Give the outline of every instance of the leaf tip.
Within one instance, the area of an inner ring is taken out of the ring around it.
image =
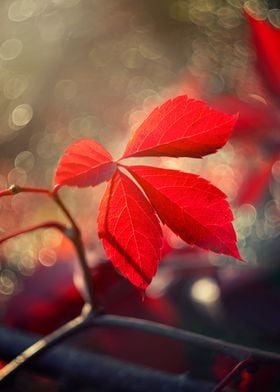
[[[144,302],[146,298],[146,287],[144,288],[138,288],[138,292],[140,296],[141,301]]]
[[[52,196],[53,195],[56,195],[62,186],[62,185],[57,183],[55,180],[55,177],[53,180],[53,187],[51,191]]]
[[[239,250],[238,252],[238,257],[236,257],[236,259],[242,262],[247,263],[247,261],[244,257],[240,255]]]
[[[241,256],[236,244],[234,244],[234,246],[230,254],[229,255],[237,260],[241,261],[242,262],[246,262],[246,260]]]

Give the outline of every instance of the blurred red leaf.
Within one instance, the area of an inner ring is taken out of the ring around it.
[[[102,240],[107,255],[111,260],[114,266],[136,286],[140,288],[145,289],[155,274],[157,269],[161,254],[162,240],[162,233],[159,222],[154,212],[152,207],[138,188],[129,178],[117,170],[113,178],[108,185],[100,205],[98,220],[98,230],[99,236]]]
[[[44,335],[50,332],[72,318],[80,314],[84,301],[77,290],[72,283],[73,267],[71,260],[67,258],[55,264],[50,268],[39,266],[32,277],[28,277],[24,280],[22,290],[11,296],[7,302],[5,309],[4,320],[6,324],[15,328],[28,330],[28,331]]]
[[[254,97],[246,96],[246,100],[243,100],[236,96],[232,92],[232,95],[226,94],[221,95],[212,100],[211,101],[211,106],[219,110],[225,111],[228,113],[239,113],[238,119],[232,137],[238,137],[247,136],[254,140],[258,137],[269,137],[268,129],[273,129],[279,127],[279,116],[276,111],[273,110],[272,106],[264,101],[258,100],[258,95],[254,100]]]
[[[93,186],[108,180],[111,178],[116,169],[116,163],[112,161],[112,157],[106,149],[95,141],[90,139],[82,139],[67,148],[58,165],[54,179],[54,183],[58,185],[66,185],[82,187]]]
[[[72,318],[80,314],[84,301],[72,283],[73,267],[78,271],[73,257],[68,257],[64,260],[60,260],[50,268],[40,266],[32,277],[27,277],[23,282],[22,288],[5,302],[5,310],[2,318],[4,323],[11,327],[39,334],[48,334]],[[129,330],[119,330],[116,334],[106,328],[94,328],[86,333],[76,336],[71,343],[77,345],[81,349],[93,350],[147,366],[172,372],[184,372],[188,366],[188,361],[185,356],[184,347],[181,342],[173,341],[164,337],[145,334],[139,334],[139,331]],[[91,270],[96,294],[105,308],[108,314],[116,314],[147,319],[179,327],[180,319],[177,309],[167,297],[153,298],[146,297],[144,301],[139,301],[139,292],[124,278],[118,274],[111,263],[102,263],[97,265]]]
[[[144,190],[158,214],[163,223],[167,224],[173,231],[189,244],[198,246],[205,249],[235,257],[241,259],[236,245],[236,237],[232,223],[233,217],[229,205],[225,199],[226,195],[206,180],[194,174],[185,173],[177,171],[144,166],[131,166],[127,168]]]
[[[268,162],[263,161],[258,164],[253,173],[250,174],[243,185],[236,201],[236,205],[241,205],[246,203],[250,203],[256,205],[259,201],[264,193],[268,188],[269,183],[271,179],[272,168],[275,162],[280,158],[280,154],[275,154],[270,158]]]
[[[257,61],[259,68],[266,83],[271,92],[279,98],[280,92],[280,29],[274,27],[267,22],[262,20],[258,20],[254,17],[249,14],[250,13],[245,13],[247,19],[250,26],[255,47],[257,56]]]
[[[220,148],[226,143],[232,131],[237,118],[237,115],[229,115],[209,108],[204,102],[188,98],[187,96],[179,96],[166,102],[152,112],[137,130],[129,142],[125,151],[123,158],[134,156],[160,156],[183,157],[192,157],[199,158],[205,155],[216,152]]]

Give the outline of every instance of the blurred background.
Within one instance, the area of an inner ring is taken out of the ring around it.
[[[234,211],[239,250],[246,263],[188,247],[166,229],[165,255],[157,275],[147,292],[147,299],[142,303],[138,294],[106,262],[106,258],[96,234],[96,214],[104,185],[91,189],[63,189],[60,193],[82,229],[99,294],[112,312],[145,317],[219,337],[269,349],[280,349],[280,287],[279,231],[280,225],[280,136],[280,18],[279,1],[203,0],[144,0],[140,2],[124,0],[2,0],[0,10],[0,186],[3,190],[12,184],[51,187],[56,165],[67,146],[82,137],[93,138],[105,146],[115,158],[119,157],[130,135],[154,107],[171,97],[182,94],[208,102],[210,106],[229,113],[240,112],[237,127],[229,143],[220,151],[203,159],[154,159],[153,164],[201,174],[226,193]],[[36,332],[46,333],[80,311],[83,288],[72,247],[55,231],[47,230],[12,239],[0,248],[0,304],[3,323]],[[13,197],[0,199],[0,234],[4,235],[24,226],[50,219],[65,219],[47,197],[20,194]],[[177,365],[164,363],[163,358],[154,358],[157,366],[174,370],[192,370],[194,375],[208,379],[217,379],[232,366],[231,360],[204,356],[204,362],[194,349],[187,352],[180,352]],[[147,364],[146,356],[131,349],[120,349],[122,344],[107,342],[100,350]],[[259,27],[264,24],[270,28],[263,35]]]

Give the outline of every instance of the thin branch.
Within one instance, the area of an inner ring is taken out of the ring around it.
[[[71,224],[72,227],[75,232],[80,235],[80,230],[76,223],[71,214],[64,204],[60,198],[57,193],[55,193],[51,192],[50,195],[51,197],[58,206],[63,212]]]
[[[96,314],[102,313],[103,309],[98,300],[96,296],[94,291],[92,278],[89,266],[88,265],[85,254],[84,246],[80,235],[76,235],[71,238],[72,242],[75,247],[80,263],[81,268],[83,273],[84,280],[87,291],[88,300],[91,305],[92,309],[92,311]]]
[[[49,221],[38,224],[35,224],[16,231],[12,233],[2,237],[0,237],[0,244],[4,243],[4,242],[17,236],[31,232],[40,229],[54,228],[60,231],[65,234],[67,233],[67,227],[64,225],[58,222],[54,221]]]
[[[82,239],[80,230],[76,223],[71,214],[59,197],[56,191],[51,194],[51,195],[56,204],[58,205],[70,222],[72,227],[72,233],[69,237],[73,244],[76,250],[80,263],[83,274],[84,279],[87,290],[88,301],[89,301],[92,307],[92,311],[96,313],[101,313],[102,309],[95,295],[93,285],[91,273],[87,260],[86,261],[85,248]]]
[[[233,381],[236,376],[240,374],[243,370],[250,368],[253,364],[253,366],[257,364],[257,362],[251,358],[248,358],[244,360],[239,362],[221,381],[213,390],[212,392],[222,392],[223,389],[228,385],[230,381]]]
[[[77,332],[83,329],[86,325],[87,319],[89,314],[88,311],[83,311],[81,315],[75,318],[61,327],[57,329],[52,333],[40,339],[36,342],[30,346],[0,370],[0,384],[9,377],[13,375],[24,365],[28,364],[32,360],[36,358],[49,348],[71,336]]]
[[[52,191],[44,188],[22,187],[15,184],[10,186],[10,188],[0,191],[0,197],[5,196],[11,196],[20,193],[39,193],[44,194],[52,198],[52,199],[58,206],[62,211],[70,223],[72,230],[64,231],[64,232],[72,242],[76,250],[84,278],[85,284],[87,290],[87,294],[88,300],[91,303],[92,309],[95,313],[100,313],[102,309],[95,295],[93,285],[91,273],[86,258],[84,245],[81,236],[80,230],[68,209],[66,207],[58,195],[59,186],[55,186]],[[5,240],[13,237],[16,235],[22,234],[29,231],[35,230],[41,227],[40,225],[35,225],[30,227],[27,230],[19,231],[6,238],[3,238],[2,243]]]
[[[0,192],[0,197],[9,196],[13,195],[13,193],[10,189],[6,189],[1,191]]]
[[[48,189],[44,188],[23,187],[22,187],[18,185],[14,184],[8,188],[1,191],[0,192],[0,197],[7,196],[12,196],[19,193],[36,193],[45,194],[51,196],[51,192]]]
[[[243,359],[250,356],[256,360],[259,360],[267,362],[273,361],[274,362],[280,362],[280,354],[229,342],[185,330],[151,321],[115,315],[100,315],[97,317],[89,319],[89,323],[93,326],[98,326],[117,327],[130,329],[134,329],[159,336],[163,336],[172,339],[192,344],[205,349],[222,352],[238,359]]]
[[[47,189],[45,188],[41,188],[25,187],[19,187],[20,190],[16,193],[36,193],[45,194],[51,196],[51,192]],[[17,187],[16,185],[13,186]]]

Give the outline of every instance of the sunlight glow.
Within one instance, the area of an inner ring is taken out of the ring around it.
[[[194,282],[191,288],[191,297],[192,297],[194,301],[207,305],[215,302],[219,299],[220,295],[220,291],[219,287],[215,281],[211,278],[202,278]]]

